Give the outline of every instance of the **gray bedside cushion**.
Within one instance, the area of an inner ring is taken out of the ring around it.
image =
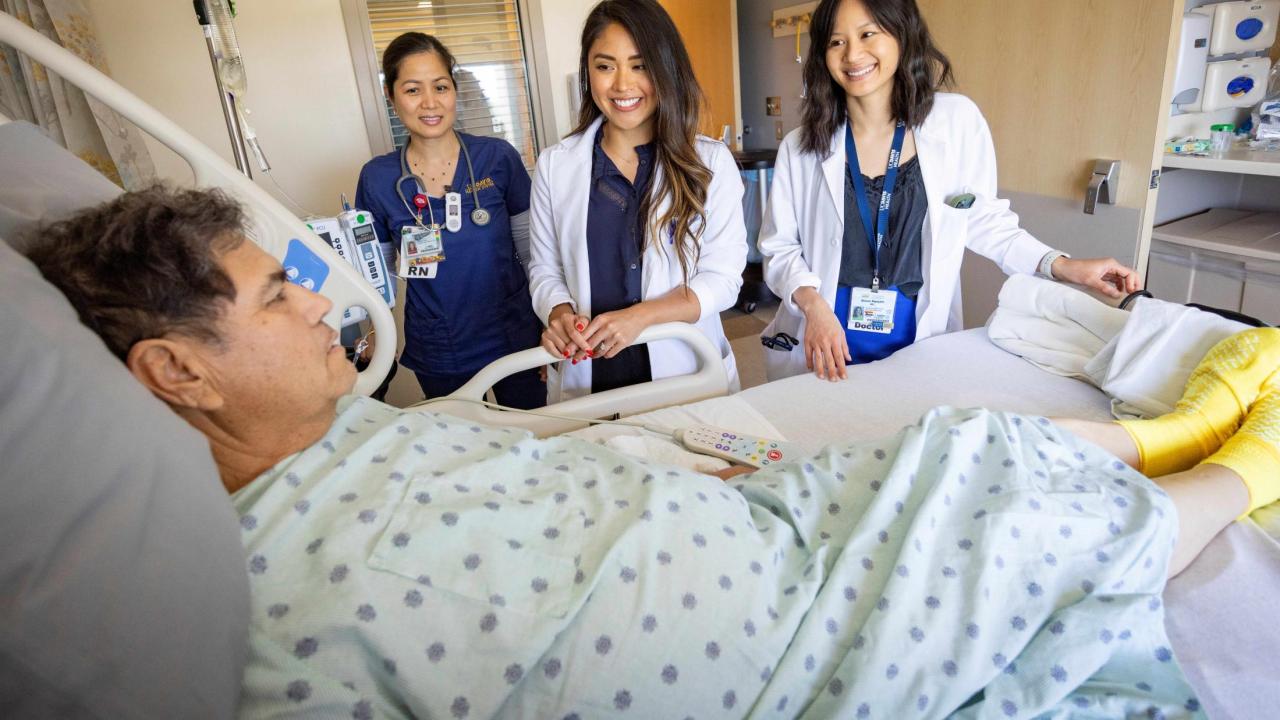
[[[24,249],[15,244],[19,228],[38,222],[48,222],[70,214],[75,211],[113,199],[123,191],[82,160],[48,138],[37,126],[24,122],[0,123],[0,155],[3,159],[3,171],[0,175],[0,236],[21,253]]]
[[[24,257],[0,241],[0,503],[0,717],[228,718],[236,709],[247,650],[249,591],[238,521],[221,484],[205,439],[146,391],[78,319],[72,307]]]

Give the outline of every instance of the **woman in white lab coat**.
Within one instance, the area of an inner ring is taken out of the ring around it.
[[[765,259],[765,280],[783,301],[773,323],[764,332],[766,367],[770,380],[813,370],[820,378],[844,379],[846,364],[880,359],[915,341],[961,328],[959,276],[966,247],[994,260],[1006,273],[1035,273],[1084,285],[1116,297],[1142,287],[1137,273],[1112,259],[1075,260],[1051,249],[1020,228],[1006,201],[997,198],[996,159],[989,129],[977,106],[965,96],[936,92],[951,81],[950,63],[935,47],[914,0],[823,0],[813,14],[810,49],[804,69],[806,91],[800,128],[790,133],[779,148],[771,194],[758,244]]]
[[[736,301],[747,251],[742,211],[743,186],[731,152],[721,143],[697,135],[701,94],[686,51],[670,17],[655,0],[603,0],[589,14],[582,34],[580,68],[581,109],[577,127],[567,139],[541,153],[536,169],[531,206],[530,282],[534,309],[546,326],[541,345],[563,360],[548,374],[548,402],[694,371],[697,365],[691,349],[676,340],[632,345],[642,330],[654,324],[677,321],[695,324],[719,350],[734,390],[738,385],[736,365],[718,315]]]

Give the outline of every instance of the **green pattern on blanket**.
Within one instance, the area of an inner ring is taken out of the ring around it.
[[[1153,484],[1099,449],[1064,434],[1046,420],[977,410],[937,409],[889,440],[829,449],[803,462],[757,473],[731,488],[712,477],[651,465],[572,438],[541,440],[440,415],[404,412],[363,399],[347,401],[324,441],[286,460],[233,497],[241,516],[253,590],[252,651],[241,707],[242,716],[508,718],[677,717],[1032,717],[1203,716],[1165,638],[1160,597],[1176,524],[1171,501]]]

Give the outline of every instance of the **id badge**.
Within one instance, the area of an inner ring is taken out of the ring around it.
[[[898,297],[897,290],[881,289],[877,291],[867,288],[851,288],[850,307],[846,325],[849,330],[881,334],[890,334],[893,329],[894,311]]]
[[[443,242],[439,230],[413,225],[402,226],[401,235],[400,261],[398,269],[400,277],[409,278],[435,278],[437,262],[444,260]]]

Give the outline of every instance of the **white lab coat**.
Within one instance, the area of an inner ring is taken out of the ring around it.
[[[531,199],[530,288],[535,311],[545,325],[554,306],[571,303],[581,315],[592,317],[591,294],[586,233],[594,139],[601,119],[589,128],[542,152],[536,166]],[[700,243],[700,252],[687,284],[700,301],[701,313],[696,325],[720,352],[733,392],[739,387],[735,361],[718,314],[735,303],[741,285],[747,250],[742,208],[743,184],[730,151],[723,143],[699,135],[696,152],[713,174],[706,200],[706,225]],[[666,236],[658,242],[646,241],[642,270],[642,301],[660,297],[683,282],[681,267]],[[552,403],[590,393],[592,361],[573,364],[562,360],[548,375],[548,403]],[[668,340],[649,344],[650,365],[654,380],[696,371],[695,354],[680,341]],[[660,168],[654,168],[651,185],[655,189],[662,180]],[[659,216],[666,205],[654,209]]]
[[[1020,228],[1008,202],[997,197],[997,161],[988,125],[974,102],[960,94],[938,93],[929,116],[913,133],[928,204],[922,239],[923,285],[916,304],[917,340],[962,328],[960,270],[966,247],[993,260],[1008,274],[1033,272],[1050,248]],[[845,128],[841,124],[830,142],[830,154],[825,160],[800,150],[800,129],[790,132],[779,149],[771,191],[759,239],[767,285],[783,300],[776,317],[763,334],[787,333],[803,341],[804,316],[791,297],[799,287],[815,286],[828,304],[834,306],[843,241],[845,170]],[[789,352],[764,348],[767,376],[771,380],[807,372],[802,346]],[[968,211],[950,207],[945,201],[963,193],[972,193],[978,199]]]

